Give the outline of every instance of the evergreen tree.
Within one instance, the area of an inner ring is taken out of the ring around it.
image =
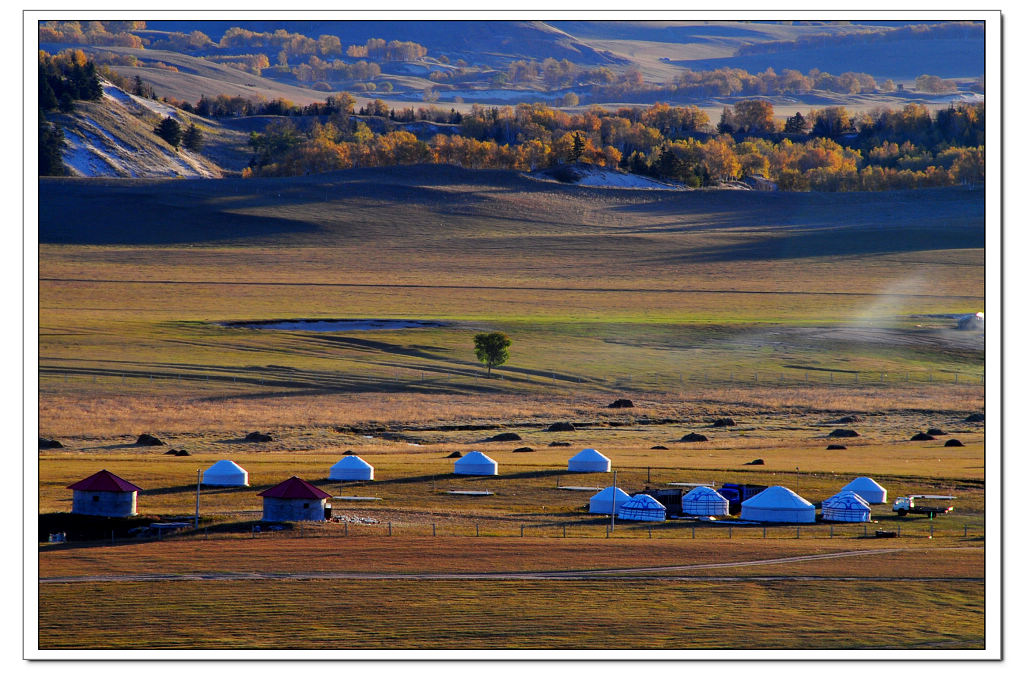
[[[182,135],[182,145],[187,149],[191,151],[200,151],[204,143],[203,135],[200,129],[192,122]]]
[[[796,112],[794,116],[787,118],[783,132],[801,134],[805,132],[807,128],[807,122],[800,112]]]
[[[179,147],[182,141],[182,133],[180,125],[177,121],[172,118],[168,117],[162,120],[154,129],[155,133],[176,149]]]
[[[63,163],[62,153],[65,143],[63,131],[59,126],[50,123],[45,119],[41,109],[39,112],[38,157],[39,176],[65,176],[69,174],[67,167]]]

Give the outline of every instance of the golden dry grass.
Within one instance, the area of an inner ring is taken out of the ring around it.
[[[443,581],[427,583],[393,581],[362,583],[317,581],[248,583],[242,599],[235,583],[145,583],[42,586],[40,600],[40,647],[46,649],[313,649],[340,650],[447,649],[672,649],[980,649],[984,647],[984,585],[979,583],[950,583],[937,590],[934,583],[781,583],[693,584],[638,580],[625,587],[615,580],[580,583],[520,583]],[[895,626],[889,604],[914,613]],[[693,623],[686,612],[702,613]]]

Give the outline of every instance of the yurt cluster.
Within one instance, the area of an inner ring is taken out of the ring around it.
[[[681,484],[671,489],[650,489],[631,495],[614,485],[600,490],[589,500],[588,513],[613,516],[624,521],[660,522],[672,517],[714,519],[738,517],[740,522],[791,524],[813,523],[819,520],[816,506],[785,486],[762,486],[727,484],[718,489],[705,485]],[[263,521],[323,521],[330,518],[329,493],[295,476],[257,494],[263,499]],[[74,491],[72,513],[103,516],[129,516],[137,514],[137,494],[140,488],[105,469],[68,487]],[[886,503],[886,490],[869,477],[858,477],[820,504],[822,522],[871,522],[871,506]],[[219,460],[202,473],[201,484],[210,487],[249,487],[248,472],[231,460]],[[369,481],[374,479],[374,468],[357,455],[346,455],[329,469],[329,481]],[[479,476],[498,476],[498,462],[479,451],[472,451],[454,461],[453,475]],[[611,460],[593,448],[585,448],[568,460],[567,471],[575,473],[606,473],[612,470]],[[685,494],[681,487],[691,487]]]

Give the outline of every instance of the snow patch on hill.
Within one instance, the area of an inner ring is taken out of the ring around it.
[[[565,166],[558,166],[533,173],[527,176],[534,179],[593,187],[652,190],[682,191],[689,190],[687,187],[657,180],[651,178],[619,171],[614,169],[584,164],[574,164]]]
[[[181,123],[186,122],[177,109],[165,104],[129,93],[111,83],[103,81],[102,86],[105,99],[136,111],[145,110],[164,117],[170,117]]]

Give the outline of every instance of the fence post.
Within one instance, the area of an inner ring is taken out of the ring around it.
[[[867,526],[865,523],[863,526],[862,524],[863,530],[863,535],[866,536],[867,536]]]
[[[605,525],[606,527],[606,537],[607,539],[610,535],[610,525]]]
[[[901,526],[899,525],[897,525],[897,537],[900,537],[901,535]]]
[[[829,524],[830,534],[830,539],[834,537],[834,525]]]
[[[524,525],[521,524],[520,530],[520,534],[521,538],[524,537]]]
[[[798,525],[796,528],[796,538],[799,539],[800,537],[800,528]]]
[[[111,534],[111,545],[114,545],[115,541],[114,531],[112,529]]]
[[[477,523],[476,526],[476,537],[479,537],[480,533],[479,532],[479,523]]]
[[[934,525],[932,524],[930,524],[929,529],[929,538],[931,538],[933,537]]]
[[[968,527],[965,523],[965,525],[963,525],[964,537],[966,538],[968,534]]]
[[[652,538],[652,531],[651,526],[649,526],[647,527],[648,531],[648,537],[649,539]]]
[[[388,525],[388,535],[389,537],[392,536],[392,524],[389,520]]]
[[[566,538],[566,526],[564,523],[562,526],[562,535],[563,539]],[[965,528],[965,536],[966,534],[966,526]]]
[[[695,526],[691,525],[691,539],[695,538]]]
[[[348,523],[347,519],[344,523],[344,536],[347,537],[348,535]]]
[[[436,523],[432,523],[432,534],[435,538],[436,536]]]
[[[729,526],[728,529],[728,536],[731,540],[732,536],[732,526]]]
[[[763,530],[762,534],[763,532],[762,538],[766,538],[766,526],[763,526],[762,528]]]

